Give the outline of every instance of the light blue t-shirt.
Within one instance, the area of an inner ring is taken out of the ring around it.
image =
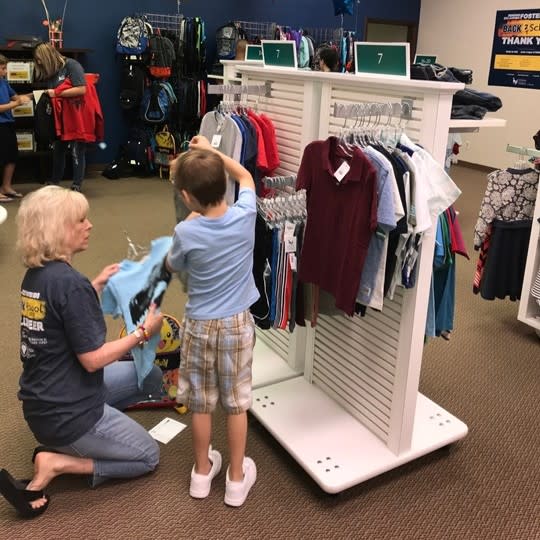
[[[203,216],[180,222],[175,228],[172,245],[168,258],[169,267],[176,272],[185,271],[189,274],[188,285],[188,300],[185,310],[186,317],[197,320],[219,319],[238,314],[248,309],[260,297],[252,275],[256,212],[256,199],[255,192],[247,187],[240,190],[238,200],[220,218],[208,218]]]

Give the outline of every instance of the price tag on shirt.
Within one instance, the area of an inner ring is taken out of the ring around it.
[[[218,134],[214,134],[212,138],[211,145],[214,148],[219,148],[222,139],[222,135]]]
[[[297,271],[297,259],[295,254],[293,253],[289,253],[289,255],[288,255],[290,267],[293,272]]]
[[[334,177],[339,181],[337,182],[341,182],[350,169],[350,166],[345,160],[336,171],[335,170]]]
[[[296,252],[297,244],[297,238],[294,236],[288,236],[284,237],[285,248],[285,252],[288,253],[294,253]]]

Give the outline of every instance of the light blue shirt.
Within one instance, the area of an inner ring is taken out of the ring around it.
[[[186,271],[189,275],[188,284],[188,300],[185,310],[186,317],[197,320],[219,319],[235,315],[248,309],[260,297],[252,273],[255,236],[256,206],[255,192],[248,188],[242,188],[235,204],[227,209],[226,213],[218,218],[208,218],[203,216],[180,222],[175,228],[172,245],[168,258],[169,267],[176,272]]]
[[[122,316],[128,333],[132,332],[145,320],[150,304],[154,301],[166,290],[168,283],[160,279],[160,270],[171,245],[171,237],[161,237],[152,241],[150,253],[142,261],[123,260],[120,265],[120,270],[109,279],[102,293],[101,302],[103,312],[114,317]],[[143,382],[153,367],[156,354],[155,352],[160,338],[160,332],[150,338],[149,342],[143,348],[135,347],[131,352],[133,357],[138,379],[139,388],[142,388]]]

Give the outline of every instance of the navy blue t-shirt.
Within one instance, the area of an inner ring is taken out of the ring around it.
[[[39,268],[32,268],[27,271],[21,286],[21,359],[23,366],[18,397],[23,401],[24,417],[37,440],[43,444],[54,446],[62,446],[73,443],[90,429],[102,417],[105,399],[102,369],[92,373],[87,372],[79,361],[76,355],[99,349],[106,341],[106,327],[97,294],[88,279],[64,262],[52,261]]]
[[[71,58],[67,58],[64,66],[51,78],[46,81],[48,88],[55,88],[65,81],[66,77],[70,79],[73,86],[85,86],[86,82],[84,70],[79,62]]]

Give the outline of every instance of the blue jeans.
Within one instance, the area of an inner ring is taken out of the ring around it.
[[[106,389],[106,404],[101,419],[85,434],[72,444],[61,447],[55,447],[59,452],[78,457],[88,457],[94,459],[94,473],[90,481],[92,488],[111,478],[133,478],[152,471],[158,466],[160,453],[158,444],[142,426],[118,410],[146,398],[154,392],[158,392],[161,386],[162,378],[162,371],[156,365],[145,380],[142,391],[138,389],[137,378],[133,362],[119,361],[104,368],[104,381]]]
[[[81,187],[85,173],[85,163],[86,143],[75,141],[60,141],[58,140],[54,142],[53,153],[53,164],[52,177],[51,181],[56,185],[63,179],[66,161],[66,151],[69,147],[71,153],[73,165],[73,184]]]

